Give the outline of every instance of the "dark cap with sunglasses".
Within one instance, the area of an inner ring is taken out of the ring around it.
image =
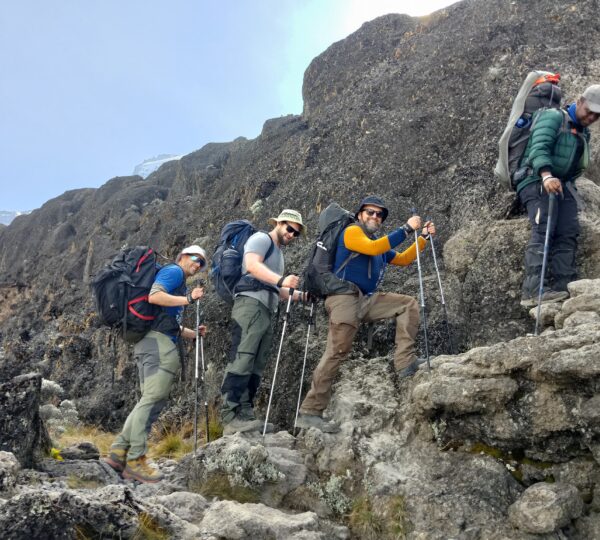
[[[370,205],[375,206],[381,208],[381,216],[382,222],[385,221],[388,215],[388,210],[383,200],[376,196],[367,196],[361,200],[360,204],[355,214],[355,218],[358,219],[358,216],[365,206]]]

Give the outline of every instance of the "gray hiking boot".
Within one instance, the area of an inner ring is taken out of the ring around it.
[[[297,420],[296,427],[303,429],[307,429],[313,427],[325,433],[336,433],[340,431],[340,427],[335,421],[327,421],[318,415],[304,414],[300,413]]]
[[[418,370],[420,365],[426,363],[426,358],[421,357],[416,359],[410,364],[406,367],[400,370],[396,371],[396,377],[399,379],[407,378],[413,376]]]
[[[262,431],[263,426],[263,422],[257,419],[251,420],[245,420],[240,418],[237,416],[224,426],[223,433],[224,436],[233,434],[238,433],[243,433],[253,431]]]
[[[251,421],[258,420],[261,424],[260,430],[262,434],[264,427],[264,419],[258,418],[255,414],[253,408],[249,407],[244,407],[237,413],[235,418],[245,421]],[[267,425],[265,433],[272,433],[274,430],[274,425],[270,421]]]
[[[549,289],[544,291],[542,297],[541,304],[553,303],[565,300],[569,297],[569,293],[566,291],[557,291]],[[521,300],[520,305],[525,308],[529,309],[537,306],[538,300],[538,296],[527,297],[525,295]]]

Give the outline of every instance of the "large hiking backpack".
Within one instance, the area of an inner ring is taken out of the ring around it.
[[[352,284],[339,278],[332,272],[339,236],[346,227],[355,222],[354,215],[341,207],[336,203],[331,203],[326,209],[322,211],[319,217],[317,240],[310,253],[304,274],[304,289],[317,298],[323,298],[331,294],[349,294],[355,290]],[[347,264],[347,259],[343,265]]]
[[[528,74],[519,91],[513,104],[507,125],[499,141],[499,157],[494,172],[501,182],[511,190],[515,190],[518,183],[526,177],[526,168],[520,168],[520,162],[527,145],[536,114],[539,110],[547,108],[560,108],[562,93],[559,85],[560,75],[542,71],[533,71]]]
[[[100,271],[94,278],[91,285],[99,318],[103,325],[122,330],[125,340],[132,343],[139,341],[150,329],[161,308],[148,302],[148,295],[155,278],[157,272],[160,267],[157,263],[155,252],[151,248],[144,246],[138,246],[126,249],[116,256],[111,263]]]
[[[236,220],[225,225],[222,230],[212,258],[210,275],[216,292],[221,299],[229,304],[233,304],[236,286],[242,277],[242,263],[245,243],[258,230],[249,220]],[[265,261],[271,254],[274,246],[273,241],[265,256]]]

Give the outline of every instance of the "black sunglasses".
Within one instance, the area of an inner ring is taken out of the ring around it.
[[[196,255],[191,255],[190,258],[193,262],[198,263],[200,264],[200,268],[202,268],[204,267],[206,263],[205,259],[200,256]]]
[[[368,209],[362,210],[367,213],[367,215],[371,217],[374,216],[375,216],[379,218],[383,218],[384,212],[382,211],[378,211],[370,209]]]
[[[286,224],[286,229],[287,233],[293,234],[294,237],[298,237],[301,233],[301,231],[299,230],[297,230],[288,224]]]

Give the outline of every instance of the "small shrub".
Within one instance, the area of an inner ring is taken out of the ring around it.
[[[258,493],[249,487],[237,485],[232,486],[227,475],[222,473],[216,473],[210,475],[205,482],[199,485],[190,484],[189,488],[193,491],[199,493],[206,497],[212,498],[215,497],[221,500],[232,500],[241,503],[256,503],[260,501]]]
[[[132,540],[169,540],[169,535],[167,531],[159,525],[157,521],[148,513],[143,512],[138,515],[138,527],[132,537]]]

